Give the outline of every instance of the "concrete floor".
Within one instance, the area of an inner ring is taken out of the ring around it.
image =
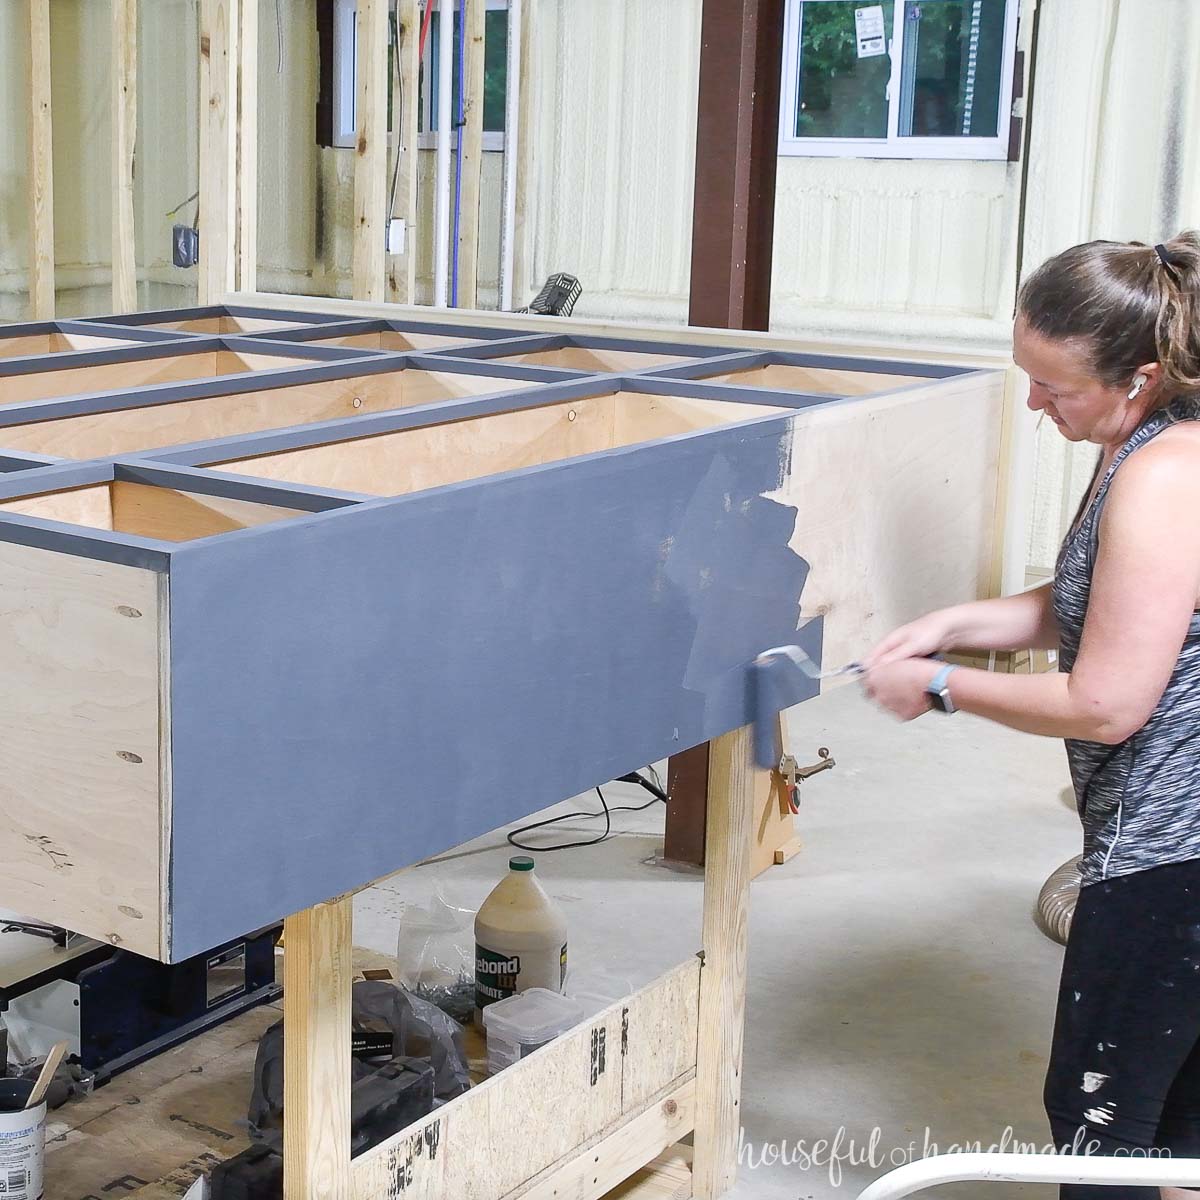
[[[1061,797],[1068,780],[1061,743],[1020,735],[963,715],[901,725],[871,708],[851,685],[792,711],[791,729],[796,757],[808,762],[818,745],[829,745],[839,765],[807,785],[798,827],[805,849],[787,865],[771,869],[753,883],[743,1109],[743,1164],[731,1200],[823,1200],[851,1197],[892,1163],[920,1155],[927,1140],[940,1146],[1000,1143],[1008,1126],[1019,1140],[1044,1144],[1049,1138],[1039,1101],[1062,951],[1034,927],[1031,911],[1045,876],[1078,849],[1077,819]],[[617,814],[615,835],[603,845],[538,856],[537,872],[570,921],[570,961],[581,976],[638,986],[699,946],[700,879],[648,863],[662,845],[663,809],[657,804],[646,812]],[[355,899],[356,943],[394,954],[400,907],[441,885],[450,901],[474,908],[502,875],[510,849],[500,832],[362,893]],[[939,1198],[1051,1196],[1049,1187],[961,1184],[939,1190]],[[795,1144],[840,1139],[835,1162],[795,1161]],[[640,803],[646,794],[626,784],[605,789],[610,804]],[[786,1142],[789,1162],[760,1162],[764,1147]],[[565,823],[562,836],[587,837],[603,822]],[[562,810],[599,807],[593,792]],[[865,1160],[875,1130],[875,1166]]]

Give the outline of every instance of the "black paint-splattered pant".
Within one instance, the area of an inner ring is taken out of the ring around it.
[[[1151,1148],[1164,1148],[1173,1157],[1200,1157],[1200,859],[1154,868],[1082,888],[1072,925],[1064,961],[1044,1100],[1055,1143],[1070,1152],[1141,1157]],[[1061,1189],[1062,1200],[1110,1200],[1158,1196],[1157,1189],[1067,1185]]]

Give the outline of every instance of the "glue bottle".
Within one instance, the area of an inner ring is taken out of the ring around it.
[[[482,1018],[482,1010],[489,1004],[535,986],[561,993],[567,965],[567,923],[535,877],[533,859],[524,856],[510,858],[508,873],[486,898],[475,918],[476,963],[475,1012],[477,1024]]]

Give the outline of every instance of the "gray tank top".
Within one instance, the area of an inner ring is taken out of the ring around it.
[[[1177,663],[1160,702],[1145,725],[1127,740],[1115,746],[1068,738],[1066,748],[1084,835],[1082,882],[1084,886],[1161,865],[1200,858],[1200,612],[1192,619]],[[1060,671],[1071,672],[1078,653],[1098,547],[1101,514],[1114,475],[1127,457],[1178,421],[1200,419],[1200,396],[1187,396],[1150,415],[1117,454],[1100,483],[1094,499],[1068,535],[1059,554],[1053,586],[1053,606],[1061,632]]]

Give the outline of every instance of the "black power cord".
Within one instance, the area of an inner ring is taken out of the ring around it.
[[[581,811],[563,814],[517,828],[507,834],[507,841],[516,848],[535,853],[556,851],[599,844],[611,835],[611,813],[623,811],[640,812],[658,803],[667,803],[667,794],[659,785],[635,771],[619,777],[617,781],[637,784],[652,794],[652,799],[644,804],[635,806],[609,806],[600,787],[594,788],[602,804],[602,813]],[[605,817],[605,831],[597,837],[550,845],[537,846],[519,841],[519,837],[535,830],[573,819],[597,817],[601,815]]]

